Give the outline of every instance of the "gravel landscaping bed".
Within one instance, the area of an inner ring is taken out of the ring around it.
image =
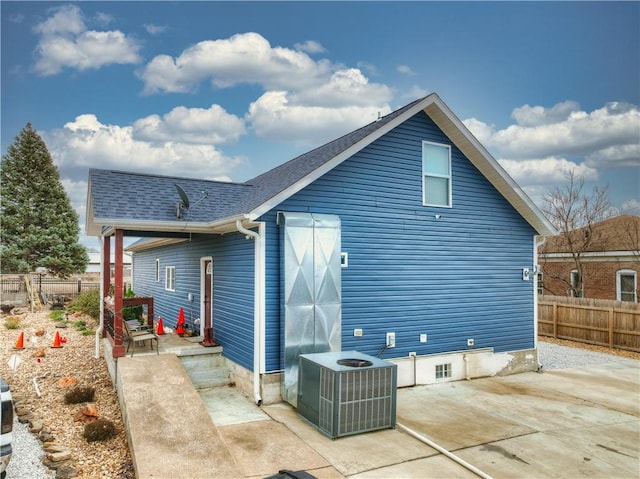
[[[11,316],[3,315],[0,330],[0,374],[10,385],[15,405],[17,419],[22,423],[16,430],[16,445],[6,478],[49,478],[36,468],[26,470],[36,457],[41,457],[48,469],[55,470],[57,479],[77,477],[85,479],[133,479],[134,475],[117,396],[109,375],[104,358],[95,359],[95,335],[90,332],[82,334],[82,329],[94,332],[98,322],[87,316],[69,314],[65,327],[59,327],[66,321],[58,322],[52,321],[48,308],[34,313],[14,311]],[[89,408],[100,418],[109,420],[115,424],[116,435],[108,440],[88,442],[83,436],[85,426],[93,417],[83,416],[78,413]],[[74,387],[64,386],[77,380],[77,386],[89,386],[95,389],[94,403],[65,404],[65,394]],[[5,325],[9,317],[18,319],[17,329],[7,329]],[[56,331],[64,342],[61,348],[53,348]],[[23,428],[29,431],[36,441],[25,440]],[[23,332],[23,349],[15,349]],[[82,322],[86,324],[86,329],[81,327]]]
[[[608,348],[570,341],[545,337],[539,337],[538,346],[538,360],[542,365],[544,370],[572,368],[589,366],[608,363],[618,360],[623,357],[631,359],[640,360],[640,353],[629,351]]]

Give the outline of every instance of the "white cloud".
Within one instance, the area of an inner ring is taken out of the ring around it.
[[[405,65],[400,65],[397,67],[397,71],[400,73],[407,75],[415,75],[415,73],[409,66]]]
[[[624,202],[621,207],[621,213],[640,215],[640,200],[636,199],[631,199]]]
[[[534,106],[526,105],[514,109],[512,113],[512,118],[516,119],[516,123],[522,126],[534,126],[557,123],[568,120],[572,113],[579,112],[579,103],[572,101],[566,101],[557,104],[549,109],[539,106]]]
[[[512,125],[502,130],[497,131],[492,135],[489,145],[494,147],[504,156],[515,158],[545,157],[551,155],[585,155],[619,145],[636,144],[640,135],[640,112],[636,106],[613,102],[590,113],[572,110],[565,119],[559,122],[555,109],[558,105],[550,110],[550,115],[539,114],[533,115],[530,108],[526,114],[521,110],[516,116],[532,125]]]
[[[231,171],[244,161],[242,158],[229,158],[211,145],[192,144],[176,142],[152,143],[136,140],[133,135],[133,126],[103,125],[94,114],[85,114],[77,117],[74,122],[69,122],[61,129],[53,130],[43,135],[54,160],[65,177],[80,180],[73,177],[73,172],[82,171],[86,173],[86,169],[91,167],[143,171],[152,171],[156,173],[175,176],[184,175],[184,171],[190,171],[196,176],[208,179],[228,180]]]
[[[220,88],[229,87],[240,83],[259,84],[268,89],[283,90],[304,88],[319,83],[330,70],[330,65],[326,60],[314,61],[304,52],[280,47],[272,47],[266,39],[259,34],[250,32],[236,35],[226,39],[203,41],[183,51],[181,55],[175,58],[167,55],[159,55],[153,58],[138,74],[145,84],[144,92],[148,94],[160,92],[189,92],[196,88],[201,81],[209,78],[213,85]]]
[[[549,108],[526,105],[513,109],[512,117],[518,122],[501,130],[474,117],[463,122],[482,144],[491,150],[503,166],[519,184],[524,186],[563,183],[568,172],[572,170],[587,181],[597,180],[602,169],[608,168],[640,166],[640,111],[637,106],[613,101],[591,112],[582,111],[576,102],[566,101]]]
[[[167,26],[162,26],[151,24],[144,24],[144,27],[148,34],[156,35],[162,33],[167,30]]]
[[[325,49],[318,41],[308,40],[302,43],[297,43],[293,46],[297,49],[311,54],[318,53],[322,53],[326,51]]]
[[[337,70],[323,83],[314,88],[303,89],[289,95],[289,101],[299,106],[312,106],[333,107],[337,108],[348,107],[381,106],[391,100],[392,92],[386,85],[373,83],[369,83],[368,79],[356,68]]]
[[[493,135],[495,134],[495,127],[475,118],[471,118],[469,119],[463,120],[463,123],[480,142],[482,144],[487,147],[491,144]]]
[[[177,107],[163,116],[153,115],[135,121],[133,125],[133,138],[136,140],[156,142],[164,142],[168,141],[201,144],[216,144],[236,142],[246,131],[243,119],[228,113],[221,106],[213,104],[209,109]]]
[[[498,160],[501,165],[519,185],[524,186],[560,183],[565,182],[569,172],[573,171],[579,176],[584,177],[585,181],[598,180],[598,171],[590,167],[583,163],[577,163],[564,158],[554,157],[548,157],[541,159],[515,160],[503,159]]]
[[[614,145],[594,152],[586,155],[586,164],[593,167],[603,166],[620,167],[640,167],[640,142],[633,144]],[[640,136],[637,140],[640,141]]]
[[[82,70],[91,69],[97,69],[109,64],[125,64],[136,63],[140,61],[138,53],[140,47],[136,41],[119,31],[102,31],[88,30],[82,17],[81,11],[77,6],[65,5],[54,9],[52,16],[35,26],[34,31],[40,35],[40,39],[36,48],[36,57],[35,70],[43,75],[51,75],[56,74],[66,67]],[[103,21],[107,19],[102,17]]]
[[[387,114],[390,110],[389,106],[380,107],[369,105],[346,105],[342,107],[332,106],[309,106],[290,104],[287,92],[277,92],[273,91],[266,93],[250,105],[247,117],[250,121],[255,132],[258,136],[272,140],[289,141],[316,145],[334,138],[376,120],[378,113]]]

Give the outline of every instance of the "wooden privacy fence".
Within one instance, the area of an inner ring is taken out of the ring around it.
[[[585,298],[575,298],[543,295],[538,298],[538,334],[551,337],[576,341],[613,348],[640,352],[640,304],[633,303]]]

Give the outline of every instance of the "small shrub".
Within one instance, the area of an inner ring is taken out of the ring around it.
[[[116,435],[116,428],[114,423],[108,419],[98,418],[96,421],[86,424],[84,431],[83,436],[88,442],[103,441],[110,439]]]
[[[73,323],[74,327],[78,330],[82,330],[87,329],[87,324],[86,322],[82,320],[79,320]]]
[[[10,316],[5,319],[4,325],[6,329],[14,330],[19,328],[20,326],[20,318],[15,316]]]
[[[64,311],[62,310],[54,310],[49,313],[50,320],[51,318],[54,322],[58,322],[64,320],[65,316],[64,315]]]
[[[87,402],[93,402],[95,399],[95,388],[88,386],[76,386],[65,394],[65,403],[70,404],[77,404]]]
[[[100,291],[97,289],[82,293],[69,305],[69,309],[73,311],[79,311],[95,319],[100,318]]]
[[[81,331],[81,335],[85,336],[89,336],[94,334],[94,331],[89,329],[84,329]]]

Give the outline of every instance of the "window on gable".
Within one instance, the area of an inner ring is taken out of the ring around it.
[[[167,266],[165,269],[165,289],[169,291],[175,291],[175,267],[173,266]]]
[[[155,282],[160,282],[160,261],[159,259],[155,259]]]
[[[451,189],[451,149],[449,145],[440,144],[423,141],[422,146],[423,184],[423,204],[430,206],[450,207],[452,194]]]
[[[616,272],[616,297],[618,301],[637,302],[637,275],[635,270],[621,270]]]

